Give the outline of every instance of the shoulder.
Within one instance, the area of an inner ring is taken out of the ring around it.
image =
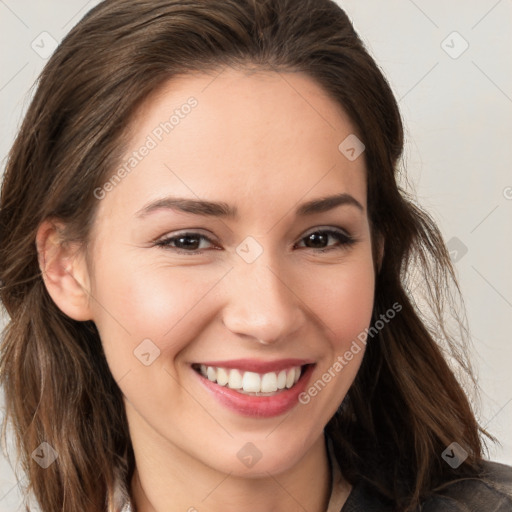
[[[418,512],[512,512],[512,467],[498,463],[485,461],[480,472],[476,477],[468,477],[452,480],[435,489],[431,493],[415,511]],[[388,502],[373,488],[362,482],[358,482],[340,512],[392,512],[396,509]]]
[[[481,473],[477,476],[454,480],[436,489],[430,497],[423,503],[422,512],[480,512],[484,510],[495,512],[512,512],[512,467],[498,463],[486,461],[483,465]]]

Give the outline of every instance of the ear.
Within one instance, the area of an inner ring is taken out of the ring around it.
[[[52,299],[62,312],[71,318],[78,321],[84,321],[92,319],[89,297],[90,297],[90,280],[83,249],[80,243],[69,243],[64,241],[61,235],[64,225],[58,221],[46,220],[39,226],[36,236],[36,244],[38,255],[39,265],[46,288]]]

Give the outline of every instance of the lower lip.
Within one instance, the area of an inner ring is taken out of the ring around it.
[[[248,395],[240,393],[225,386],[221,386],[211,381],[193,369],[193,373],[198,377],[200,381],[215,398],[226,407],[242,415],[253,417],[267,418],[277,416],[286,413],[299,403],[298,398],[306,387],[314,368],[314,364],[309,364],[302,373],[300,378],[292,388],[283,390],[271,396],[264,396]]]

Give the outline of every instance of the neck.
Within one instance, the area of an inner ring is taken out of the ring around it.
[[[206,508],[209,512],[275,512],[284,510],[292,512],[325,512],[328,506],[331,490],[331,476],[324,438],[322,434],[299,462],[281,473],[249,478],[222,473],[205,465],[176,447],[171,446],[164,450],[152,443],[133,443],[136,462],[136,467],[131,484],[131,488],[136,512],[197,512]],[[141,446],[145,446],[143,450],[138,450]]]

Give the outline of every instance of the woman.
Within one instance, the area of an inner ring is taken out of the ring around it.
[[[3,341],[0,367],[6,398],[6,416],[15,427],[17,446],[33,492],[43,511],[303,510],[319,511],[512,510],[511,468],[483,460],[482,431],[444,353],[448,353],[472,381],[470,366],[463,356],[464,326],[456,338],[447,331],[444,314],[457,288],[447,251],[435,222],[396,185],[397,164],[404,142],[398,106],[384,77],[363,46],[344,12],[330,0],[167,0],[159,2],[108,0],[95,7],[67,36],[48,63],[8,160],[1,196],[1,297],[10,318]],[[409,287],[412,269],[420,270],[430,316],[420,312]]]

